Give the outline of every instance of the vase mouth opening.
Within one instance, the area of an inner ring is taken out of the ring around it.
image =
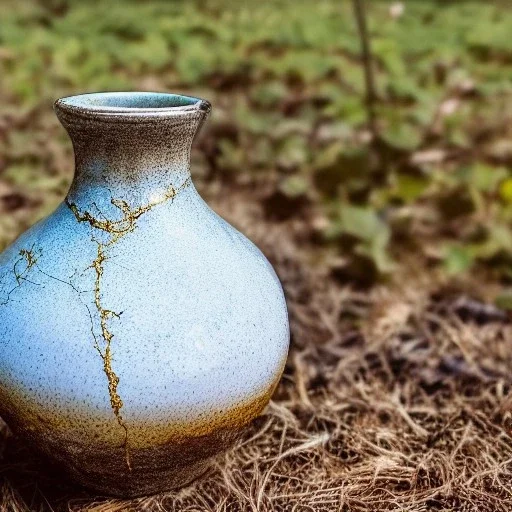
[[[89,117],[115,116],[139,118],[171,117],[198,112],[207,115],[212,108],[208,101],[195,97],[178,94],[155,92],[101,92],[83,94],[61,98],[55,102],[54,107],[57,112],[65,112],[71,114],[83,115]]]

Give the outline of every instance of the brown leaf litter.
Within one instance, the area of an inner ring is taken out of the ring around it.
[[[0,512],[57,511],[113,512],[118,511],[383,511],[512,511],[512,389],[511,385],[512,335],[508,314],[486,303],[486,286],[476,278],[462,283],[450,282],[418,264],[405,266],[388,282],[363,291],[331,278],[327,265],[314,258],[304,221],[268,222],[253,194],[222,190],[210,199],[215,208],[254,240],[272,260],[285,286],[291,318],[292,347],[282,382],[265,414],[259,418],[236,448],[217,461],[209,475],[181,491],[128,501],[96,497],[74,486],[33,454],[3,428],[0,435]]]

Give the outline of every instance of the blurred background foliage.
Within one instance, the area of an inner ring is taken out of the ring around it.
[[[214,106],[213,116],[197,144],[193,163],[198,182],[263,190],[261,202],[267,216],[277,222],[299,222],[314,251],[311,261],[328,264],[335,276],[368,285],[390,273],[409,256],[452,275],[480,269],[507,285],[512,281],[512,36],[512,9],[504,2],[411,0],[402,2],[378,1],[366,2],[376,78],[376,130],[368,129],[365,101],[365,86],[358,33],[351,2],[335,0],[281,0],[230,2],[224,0],[154,1],[2,0],[0,31],[0,250],[26,227],[52,210],[64,195],[72,176],[72,148],[51,110],[52,101],[63,95],[109,90],[166,90],[189,93],[210,99]],[[507,305],[507,292],[497,299]]]

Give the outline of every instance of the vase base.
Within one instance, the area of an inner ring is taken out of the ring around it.
[[[206,474],[211,467],[212,459],[182,469],[178,472],[173,469],[164,470],[160,469],[154,473],[141,475],[137,472],[130,477],[123,476],[122,478],[110,475],[104,475],[96,477],[83,473],[72,472],[72,477],[75,482],[86,488],[89,492],[94,493],[100,496],[122,498],[136,498],[154,495],[179,489],[187,486]]]
[[[129,498],[159,493],[186,486],[206,472],[216,456],[233,446],[253,420],[262,411],[275,387],[274,382],[268,391],[252,399],[196,422],[182,425],[167,421],[130,423],[124,437],[118,423],[111,418],[106,421],[88,411],[78,414],[74,408],[65,413],[35,404],[14,393],[0,393],[0,405],[7,404],[3,417],[14,433],[62,469],[69,478],[98,494],[123,498]]]
[[[123,448],[98,450],[93,448],[87,451],[87,457],[68,457],[59,461],[69,476],[75,481],[91,491],[102,495],[123,498],[133,498],[177,489],[188,485],[208,471],[215,456],[228,449],[235,443],[244,429],[222,429],[208,435],[185,439],[180,442],[175,441],[168,444],[132,450],[130,456],[130,465],[128,466]]]

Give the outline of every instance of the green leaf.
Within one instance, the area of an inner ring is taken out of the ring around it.
[[[368,257],[373,261],[380,272],[389,272],[393,267],[393,263],[387,251],[390,238],[390,230],[388,225],[382,221],[375,211],[370,208],[344,204],[340,206],[338,226],[339,233],[350,235],[360,241],[356,246],[356,252],[361,255]]]
[[[454,245],[445,247],[445,254],[443,264],[446,272],[451,275],[462,273],[471,268],[474,263],[475,259],[474,251],[470,248],[459,245]]]
[[[379,236],[386,229],[385,225],[378,216],[375,211],[367,207],[348,205],[341,205],[339,211],[340,215],[339,220],[343,232],[350,234],[362,240],[369,241]]]
[[[503,291],[496,297],[494,301],[495,305],[501,309],[508,311],[512,311],[512,289],[508,289]]]
[[[396,178],[393,189],[393,194],[407,203],[411,203],[417,200],[426,190],[430,183],[428,179],[421,177],[398,174]]]
[[[310,187],[308,180],[304,177],[299,175],[294,175],[286,178],[280,183],[279,188],[286,196],[290,198],[294,198],[306,195]]]
[[[499,191],[500,195],[500,196],[504,201],[508,203],[512,203],[512,178],[508,178],[501,183]]]

